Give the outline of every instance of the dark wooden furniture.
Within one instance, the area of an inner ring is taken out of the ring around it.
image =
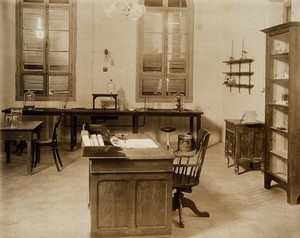
[[[300,87],[300,22],[290,22],[288,23],[279,25],[266,29],[262,30],[266,35],[266,106],[265,110],[266,132],[266,141],[265,174],[264,188],[270,189],[272,181],[284,188],[287,193],[287,202],[290,204],[300,204],[300,136],[300,105],[299,101]]]
[[[23,122],[19,123],[13,127],[9,127],[2,124],[0,126],[0,132],[1,136],[0,136],[5,142],[5,146],[7,163],[11,162],[10,161],[10,152],[9,148],[10,146],[10,142],[16,140],[26,141],[27,145],[27,173],[31,175],[33,167],[32,158],[32,147],[31,145],[33,140],[40,137],[40,133],[43,121],[21,121]]]
[[[82,148],[83,157],[89,158],[90,194],[91,228],[91,237],[172,237],[172,175],[173,155],[157,144],[158,148],[143,148],[117,149],[112,146],[90,146]],[[129,135],[129,138],[149,138],[142,135]]]
[[[173,210],[178,209],[179,213],[179,221],[182,228],[184,227],[184,223],[182,213],[182,208],[187,207],[191,209],[194,213],[200,217],[209,217],[209,212],[200,212],[194,202],[190,199],[184,197],[183,192],[191,193],[193,187],[199,185],[200,176],[205,157],[206,151],[208,144],[210,136],[210,132],[202,128],[198,133],[196,143],[196,150],[189,152],[183,152],[179,151],[174,153],[175,157],[173,168],[173,189],[176,190],[173,197]]]
[[[254,163],[257,162],[262,163],[264,156],[264,133],[265,135],[264,123],[258,121],[255,123],[247,124],[243,123],[240,119],[225,119],[226,126],[225,137],[225,155],[227,162],[227,167],[229,167],[230,157],[234,162],[234,169],[236,174],[239,174],[239,166],[242,160],[246,160],[250,161],[250,167],[252,168]]]
[[[57,170],[60,171],[63,166],[59,153],[58,147],[57,132],[62,120],[63,120],[64,114],[60,114],[57,118],[53,128],[52,134],[52,138],[48,140],[40,140],[38,139],[34,140],[32,144],[33,148],[33,163],[35,168],[37,164],[40,160],[40,151],[43,150],[51,150],[53,155],[53,157]]]
[[[77,108],[66,109],[48,108],[37,108],[34,110],[23,110],[23,115],[27,115],[38,116],[43,115],[52,116],[59,115],[63,113],[65,116],[70,117],[71,124],[70,149],[73,150],[76,148],[77,142],[77,120],[79,116],[83,116],[114,117],[132,117],[132,133],[139,133],[139,124],[140,118],[155,117],[180,117],[189,118],[189,129],[190,133],[193,133],[195,128],[197,132],[201,127],[201,117],[203,112],[195,110],[186,110],[178,111],[170,109],[152,109],[154,110],[135,109],[134,111],[126,110],[103,110],[99,109]],[[1,111],[5,113],[10,113],[12,108],[8,108]],[[23,109],[14,107],[13,109]]]
[[[252,59],[232,59],[227,61],[223,61],[223,63],[225,63],[230,66],[229,67],[230,71],[226,72],[223,73],[227,76],[223,84],[229,87],[230,87],[230,92],[232,87],[238,88],[239,92],[241,88],[247,88],[250,95],[251,90],[254,86],[251,82],[251,76],[255,73],[251,71],[251,65],[254,60]],[[248,69],[247,70],[243,69],[242,65],[248,65]],[[232,67],[237,66],[237,69]]]

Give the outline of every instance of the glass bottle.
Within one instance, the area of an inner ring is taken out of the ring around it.
[[[30,110],[34,110],[35,108],[35,94],[30,90],[28,90],[24,95],[24,101],[23,103],[24,109]]]
[[[111,78],[107,85],[108,94],[115,94],[115,85],[113,81],[112,80]]]

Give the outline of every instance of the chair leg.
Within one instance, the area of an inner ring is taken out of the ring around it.
[[[5,140],[5,145],[6,159],[6,163],[10,163],[10,145],[11,141],[7,140]]]
[[[183,206],[181,205],[183,205],[182,200],[179,196],[178,202],[179,204],[178,212],[179,210],[179,220],[181,228],[184,228],[184,223],[183,219],[182,210]]]
[[[57,157],[55,148],[52,148],[52,151],[54,160],[56,167],[59,172],[61,171],[59,165],[59,163]]]
[[[178,209],[179,213],[179,219],[180,225],[183,229],[184,228],[184,224],[182,212],[182,208],[187,207],[191,209],[197,216],[202,217],[208,217],[210,216],[208,212],[203,211],[203,212],[198,210],[198,209],[193,201],[185,197],[184,197],[183,193],[177,190],[174,194],[172,199],[173,209],[174,210]]]
[[[58,161],[61,167],[63,167],[63,166],[59,153],[57,146],[55,149]]]
[[[183,196],[181,197],[182,203],[182,207],[187,207],[191,209],[197,216],[202,217],[209,217],[209,213],[204,211],[199,211],[197,207],[193,201]]]
[[[36,159],[36,146],[33,142],[31,150],[31,172],[35,166],[36,162],[35,163]]]

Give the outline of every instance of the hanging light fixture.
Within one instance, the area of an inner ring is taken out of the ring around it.
[[[131,20],[137,20],[144,15],[146,11],[146,6],[145,8],[144,4],[140,4],[139,5],[138,0],[116,0],[116,1],[105,9],[105,14],[109,17],[111,18],[112,13],[115,9],[120,8],[127,18]]]

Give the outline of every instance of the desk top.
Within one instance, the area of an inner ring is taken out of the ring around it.
[[[22,122],[15,125],[13,127],[7,126],[4,125],[4,122],[0,124],[0,130],[3,131],[30,131],[34,130],[44,122],[42,121],[22,121]]]
[[[264,125],[264,122],[256,120],[256,122],[247,123],[240,119],[225,119],[225,122],[231,123],[235,125],[244,125],[248,126],[249,124],[249,126],[254,125]]]
[[[111,145],[105,146],[87,146],[82,148],[82,157],[87,157],[90,159],[109,159],[142,160],[154,160],[167,159],[174,160],[174,155],[167,151],[165,147],[161,146],[159,143],[152,139],[152,141],[159,147],[155,148],[123,148],[115,147]],[[131,139],[151,139],[151,137],[145,134],[131,134],[126,138]]]
[[[24,109],[21,107],[13,107],[2,110],[3,113],[10,113],[11,109],[22,109],[24,115],[58,115],[63,113],[67,115],[68,114],[76,114],[99,115],[103,114],[103,115],[107,114],[112,115],[120,115],[137,116],[141,115],[154,116],[162,115],[167,116],[174,116],[178,115],[183,116],[198,116],[204,113],[196,110],[191,110],[187,109],[180,111],[173,109],[154,109],[150,110],[139,108],[132,110],[121,110],[103,109],[81,108],[69,108],[65,109],[61,108],[36,108],[33,110]]]

